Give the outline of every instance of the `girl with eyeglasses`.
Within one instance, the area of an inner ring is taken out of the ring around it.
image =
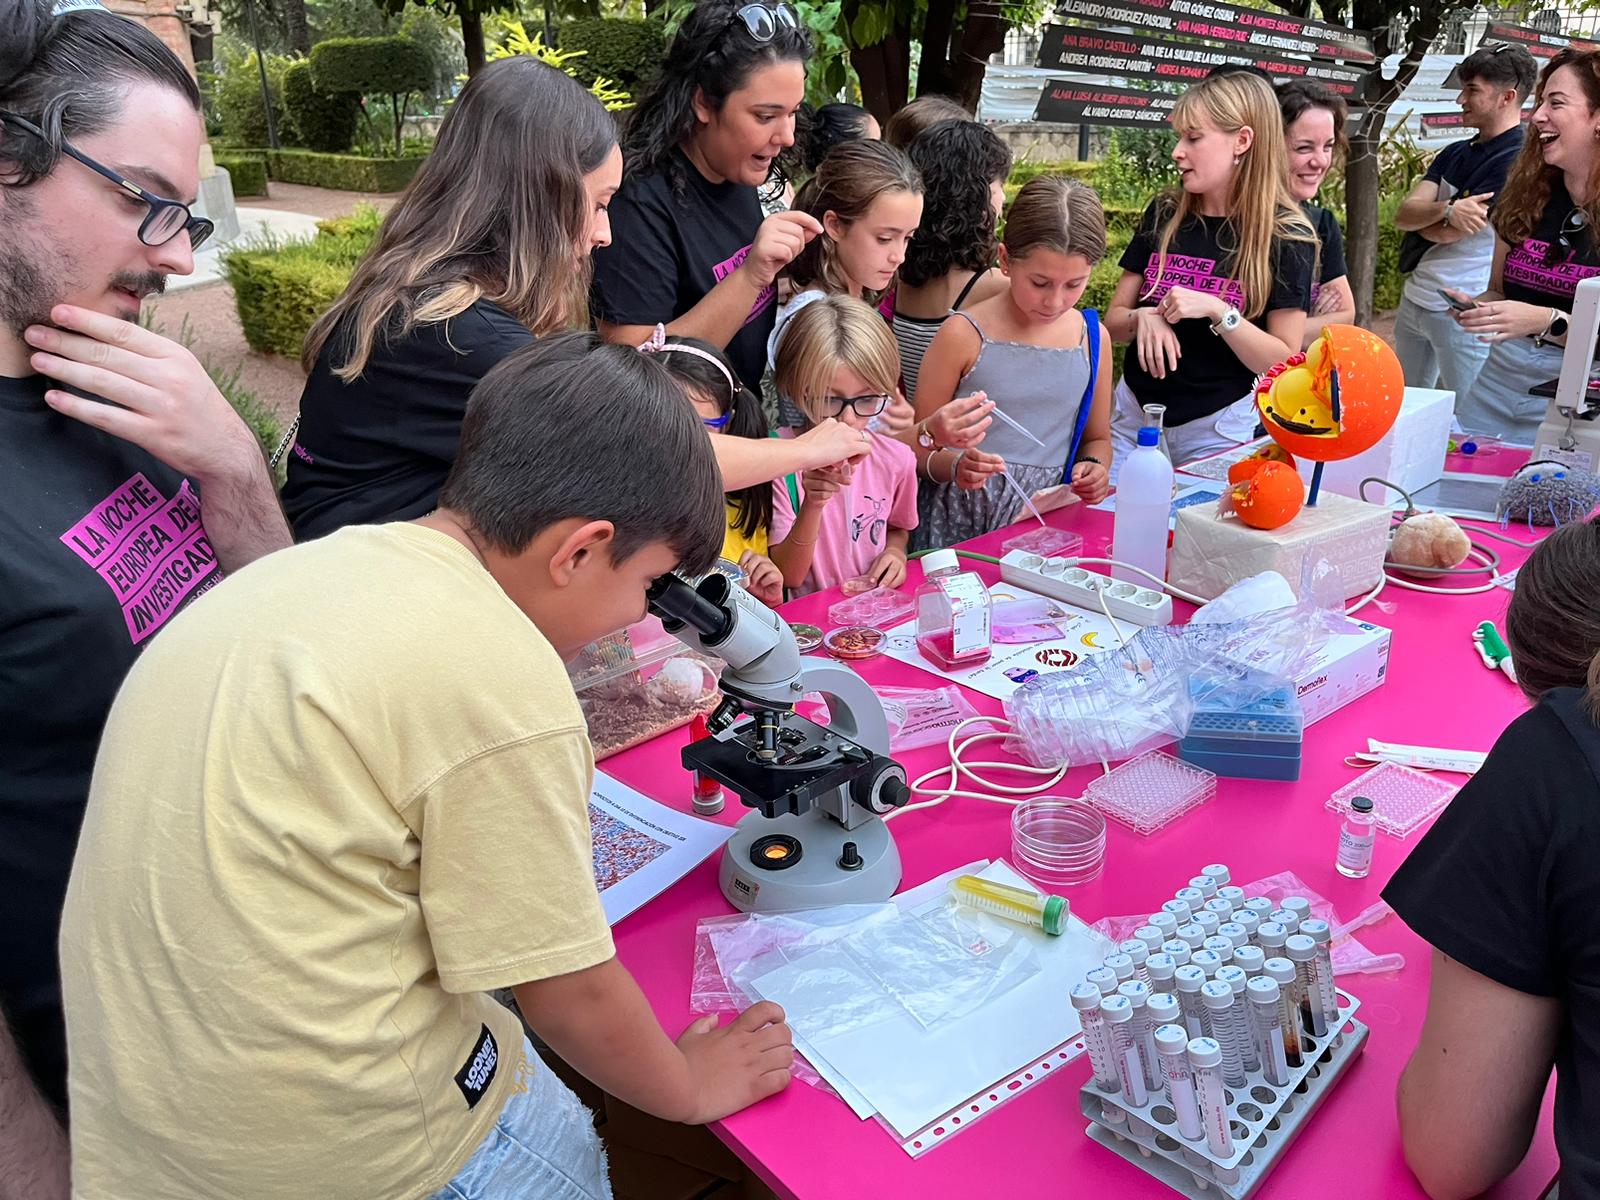
[[[766,341],[775,317],[775,277],[821,229],[809,214],[784,211],[764,218],[758,189],[779,169],[779,156],[795,143],[796,115],[805,94],[805,65],[813,50],[810,39],[787,3],[701,0],[674,35],[657,82],[636,100],[623,140],[626,181],[610,205],[614,244],[596,253],[592,308],[603,337],[635,346],[644,341],[659,322],[672,334],[697,337],[724,349],[746,386],[758,390],[766,362]]]
[[[725,436],[760,440],[767,438],[767,423],[759,399],[742,385],[725,355],[711,344],[695,338],[668,336],[658,329],[658,334],[639,348],[641,352],[653,355],[683,389],[712,440]],[[727,523],[721,558],[738,564],[746,573],[748,590],[762,602],[775,606],[783,601],[783,575],[768,556],[773,507],[773,485],[763,482],[727,494],[726,499]]]
[[[1491,214],[1497,244],[1488,290],[1473,298],[1453,291],[1460,327],[1492,346],[1477,379],[1456,400],[1456,418],[1466,432],[1531,445],[1546,410],[1546,400],[1529,394],[1529,387],[1560,374],[1575,288],[1581,280],[1600,273],[1600,245],[1594,232],[1600,217],[1600,52],[1566,50],[1553,57],[1541,73],[1530,130]]]
[[[777,355],[776,384],[810,423],[833,419],[862,432],[871,442],[870,452],[851,463],[805,472],[801,478],[774,482],[770,554],[788,586],[803,595],[862,577],[891,588],[905,581],[909,533],[918,524],[915,455],[904,443],[867,429],[870,422],[888,407],[900,375],[899,357],[889,326],[871,306],[852,296],[828,294],[793,317]]]

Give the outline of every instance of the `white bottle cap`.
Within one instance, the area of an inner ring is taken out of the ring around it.
[[[1192,1039],[1187,1046],[1187,1053],[1191,1067],[1201,1070],[1219,1066],[1222,1060],[1222,1053],[1219,1043],[1210,1038],[1203,1037]]]
[[[1087,983],[1097,987],[1100,992],[1107,995],[1115,993],[1119,981],[1115,972],[1103,966],[1090,970],[1085,977]]]
[[[1179,1019],[1179,1002],[1173,994],[1165,992],[1157,992],[1151,994],[1147,1002],[1147,1008],[1153,1021],[1160,1025],[1175,1022]]]
[[[1283,945],[1288,935],[1288,929],[1283,925],[1274,921],[1264,921],[1258,928],[1256,932],[1256,941],[1265,949],[1279,950]]]
[[[1217,980],[1210,980],[1201,988],[1201,996],[1204,1004],[1210,1009],[1225,1009],[1233,1003],[1234,995],[1233,990],[1228,983]]]
[[[1280,908],[1270,913],[1270,918],[1273,922],[1283,925],[1287,932],[1292,934],[1298,931],[1300,918],[1297,914],[1289,910]]]
[[[1285,951],[1288,958],[1296,962],[1313,960],[1316,956],[1316,944],[1310,937],[1302,934],[1293,934],[1286,940]]]
[[[1234,964],[1245,971],[1248,976],[1258,975],[1262,971],[1266,953],[1259,947],[1247,945],[1236,948],[1234,955]]]
[[[1075,1010],[1082,1012],[1097,1010],[1101,1007],[1101,994],[1099,988],[1091,983],[1083,983],[1074,987],[1071,992],[1071,1001]]]
[[[1152,924],[1139,927],[1135,932],[1134,938],[1143,943],[1149,952],[1154,952],[1158,950],[1165,939],[1161,929]]]
[[[1142,1008],[1148,1001],[1150,990],[1148,985],[1142,981],[1135,980],[1120,984],[1118,994],[1128,999],[1135,1009]]]
[[[951,549],[940,549],[930,552],[922,557],[921,561],[925,577],[938,572],[958,569],[960,564],[956,552]]]
[[[1208,876],[1202,875],[1191,878],[1188,887],[1199,891],[1204,899],[1208,900],[1215,897],[1218,885],[1215,879]]]
[[[1168,910],[1149,915],[1148,921],[1150,926],[1155,928],[1161,933],[1163,941],[1172,937],[1174,931],[1179,923],[1177,916]]]
[[[1297,973],[1294,963],[1284,957],[1269,957],[1264,964],[1265,975],[1281,985],[1294,983],[1297,977]]]
[[[1120,983],[1132,978],[1134,974],[1134,964],[1132,958],[1126,954],[1120,952],[1109,955],[1105,960],[1104,965],[1115,973]]]
[[[1147,971],[1153,982],[1165,982],[1171,980],[1178,964],[1171,954],[1161,952],[1150,955],[1146,965]]]
[[[1191,958],[1191,964],[1203,971],[1208,978],[1214,975],[1217,969],[1223,964],[1217,952],[1203,949],[1194,952]]]
[[[1203,927],[1192,921],[1178,927],[1175,933],[1177,938],[1188,944],[1191,950],[1199,949],[1202,945],[1207,934]]]
[[[1130,957],[1135,967],[1143,964],[1147,959],[1151,948],[1143,941],[1135,938],[1124,941],[1119,946],[1119,951]]]
[[[1231,962],[1233,955],[1233,944],[1230,939],[1219,934],[1206,939],[1203,948],[1216,954],[1223,963]]]
[[[1193,923],[1201,927],[1208,937],[1215,935],[1221,923],[1221,918],[1217,913],[1209,911],[1202,911],[1195,914]]]
[[[1303,935],[1311,937],[1313,941],[1319,944],[1328,943],[1331,939],[1331,931],[1327,922],[1317,919],[1311,919],[1302,922],[1299,932]]]
[[[1201,874],[1211,878],[1219,887],[1230,884],[1231,880],[1231,873],[1228,867],[1222,864],[1212,864],[1203,868]]]
[[[1189,921],[1192,915],[1192,907],[1185,901],[1178,898],[1164,902],[1162,907],[1164,912],[1173,916],[1180,924]]]
[[[1214,898],[1207,901],[1204,906],[1204,911],[1217,913],[1219,920],[1230,920],[1234,905],[1228,901],[1220,898]]]
[[[1102,1012],[1106,1020],[1112,1023],[1117,1024],[1131,1021],[1133,1014],[1132,1005],[1126,997],[1119,995],[1104,998],[1101,1005]]]
[[[1185,965],[1177,968],[1174,974],[1174,983],[1179,992],[1198,993],[1207,980],[1204,972],[1201,968],[1191,965]]]
[[[1221,966],[1216,975],[1216,980],[1228,985],[1235,995],[1239,995],[1244,992],[1248,982],[1248,974],[1244,969],[1234,964]]]
[[[1198,888],[1193,886],[1181,888],[1175,893],[1175,899],[1188,904],[1193,911],[1201,908],[1207,898],[1206,894]]]
[[[1267,915],[1273,910],[1274,906],[1270,900],[1264,897],[1252,897],[1244,902],[1243,907],[1257,913],[1263,920],[1267,920]]]
[[[1230,920],[1226,920],[1219,926],[1218,936],[1229,940],[1235,950],[1247,944],[1249,940],[1248,933],[1243,924]]]
[[[1298,896],[1291,896],[1281,900],[1280,907],[1293,912],[1303,921],[1311,915],[1311,904],[1308,899]]]
[[[1247,983],[1247,992],[1249,1000],[1259,1003],[1276,1003],[1280,1000],[1281,991],[1278,981],[1272,978],[1263,976],[1252,979]]]
[[[1187,964],[1190,960],[1192,951],[1188,942],[1176,938],[1163,944],[1162,952],[1170,956],[1177,965],[1181,966]]]
[[[1232,923],[1237,924],[1244,929],[1248,937],[1253,936],[1259,928],[1262,922],[1261,917],[1255,912],[1248,909],[1241,908],[1235,910],[1231,917]]]
[[[1154,1041],[1158,1053],[1166,1055],[1182,1054],[1186,1051],[1188,1040],[1187,1031],[1179,1024],[1164,1024],[1154,1029]]]
[[[1245,894],[1241,887],[1231,886],[1218,886],[1218,898],[1229,901],[1236,908],[1244,904]]]

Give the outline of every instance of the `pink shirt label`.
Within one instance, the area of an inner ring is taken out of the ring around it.
[[[1169,254],[1158,277],[1159,256],[1152,253],[1145,270],[1145,288],[1140,298],[1142,303],[1153,304],[1160,301],[1172,287],[1180,286],[1221,297],[1231,306],[1242,311],[1245,307],[1245,298],[1241,284],[1236,280],[1217,274],[1218,265],[1216,260],[1204,256]]]
[[[141,471],[95,505],[59,539],[97,573],[116,596],[132,643],[140,643],[164,625],[187,598],[215,585],[223,575],[203,526],[198,498],[187,480],[169,500]]]

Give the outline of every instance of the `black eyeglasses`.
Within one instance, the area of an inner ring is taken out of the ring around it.
[[[1565,218],[1555,239],[1546,256],[1546,266],[1553,262],[1558,252],[1569,255],[1573,253],[1575,240],[1588,225],[1588,215],[1584,209],[1576,207]]]
[[[187,232],[192,250],[199,248],[214,232],[214,223],[208,219],[194,216],[188,206],[180,202],[157,196],[79,151],[64,139],[60,145],[60,151],[125,190],[147,206],[148,210],[139,227],[138,236],[141,243],[154,247],[165,245],[180,233]],[[48,142],[45,132],[31,122],[12,113],[0,111],[0,122],[9,122],[43,141]]]
[[[740,8],[736,14],[754,40],[763,44],[771,42],[777,35],[781,26],[795,31],[799,26],[798,18],[794,9],[787,2],[771,5],[764,3],[753,3]]]
[[[880,414],[887,408],[891,396],[884,394],[868,394],[854,397],[827,396],[825,401],[834,417],[840,417],[848,406],[860,417],[871,418]]]

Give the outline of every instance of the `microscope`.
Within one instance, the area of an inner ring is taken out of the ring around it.
[[[656,579],[647,593],[651,612],[662,619],[667,631],[691,648],[727,663],[718,683],[724,699],[708,721],[712,736],[684,748],[683,766],[715,779],[751,808],[724,849],[718,878],[725,897],[740,911],[776,912],[839,904],[884,902],[901,882],[901,859],[882,817],[911,800],[904,769],[888,757],[889,729],[881,703],[864,679],[840,663],[802,659],[787,623],[729,579],[715,572],[694,585],[670,573]],[[830,720],[826,727],[796,715],[793,707],[810,691],[824,695]]]
[[[1531,461],[1553,460],[1594,473],[1600,466],[1600,401],[1593,389],[1595,342],[1600,326],[1600,276],[1583,280],[1577,286],[1560,376],[1535,440]]]

